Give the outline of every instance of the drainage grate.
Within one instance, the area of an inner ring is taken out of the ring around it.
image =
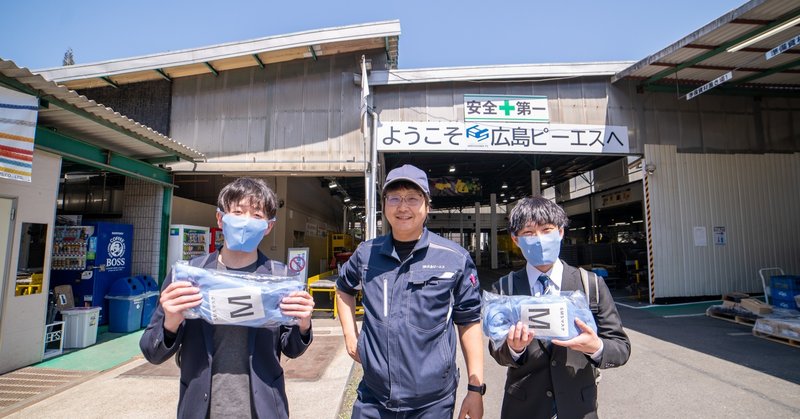
[[[82,381],[87,377],[97,372],[91,371],[80,371],[30,367],[26,367],[0,376],[0,416],[16,408],[42,399],[41,395],[51,395],[68,388],[74,384]]]

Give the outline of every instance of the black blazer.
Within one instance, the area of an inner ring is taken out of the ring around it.
[[[151,363],[160,364],[169,359],[180,349],[180,395],[178,403],[177,418],[205,419],[208,411],[211,388],[211,365],[213,350],[213,326],[201,319],[185,320],[178,330],[173,344],[167,348],[164,342],[164,314],[160,302],[140,340],[140,347],[145,358]],[[258,418],[283,419],[288,418],[288,401],[286,397],[283,370],[279,363],[281,353],[291,358],[299,357],[311,343],[312,334],[302,338],[298,326],[288,327],[283,326],[270,328],[250,328],[248,336],[248,348],[250,363],[251,400]],[[209,255],[196,258],[190,264],[210,269],[217,268],[218,251]],[[267,272],[268,257],[259,252],[257,273]],[[172,281],[171,271],[165,279],[162,290]]]
[[[630,342],[622,327],[621,320],[608,288],[602,279],[598,277],[599,301],[599,311],[595,318],[598,328],[598,336],[602,339],[604,347],[600,362],[596,365],[588,355],[552,344],[549,349],[540,340],[534,340],[518,360],[514,361],[506,344],[495,350],[490,342],[489,349],[491,354],[500,365],[508,366],[504,397],[501,410],[501,419],[549,419],[552,415],[552,407],[555,400],[559,419],[597,418],[597,403],[596,368],[611,368],[625,364],[630,357]],[[564,263],[561,291],[583,290],[579,270]],[[531,291],[526,269],[512,273],[512,295],[530,295]],[[493,284],[493,293],[508,294],[508,277]]]

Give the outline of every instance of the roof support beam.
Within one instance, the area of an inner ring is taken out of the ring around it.
[[[166,73],[164,70],[159,68],[154,70],[156,72],[165,80],[171,82],[172,80]]]
[[[259,54],[252,54],[252,56],[260,68],[264,70],[265,66],[264,64],[258,55]]]
[[[119,87],[119,85],[112,80],[111,81],[110,77],[104,76],[99,78],[106,82],[110,86],[118,89]]]
[[[390,51],[389,38],[388,36],[384,38],[385,44],[385,52],[387,60],[391,61]]]
[[[165,186],[174,187],[172,175],[167,171],[139,160],[127,157],[121,155],[78,140],[42,127],[37,127],[34,144],[35,148],[56,153],[69,160],[112,172],[141,179]]]
[[[800,97],[800,89],[792,89],[788,90],[736,87],[722,85],[704,93],[703,95],[747,96],[782,97]],[[674,85],[659,84],[655,85],[648,85],[644,86],[644,91],[659,93],[667,93],[676,94],[682,97],[687,93],[698,87],[697,85]]]
[[[800,65],[800,59],[798,59],[779,66],[777,66],[759,73],[737,80],[731,82],[731,84],[745,84],[764,77],[787,70]]]
[[[756,36],[799,16],[800,16],[800,8],[783,16],[769,24],[745,34],[730,41],[724,43],[718,46],[714,49],[682,63],[673,68],[664,70],[648,78],[644,83],[646,86],[657,82],[681,70],[692,66],[696,64],[726,51],[730,47]]]
[[[214,76],[218,76],[219,74],[219,72],[208,62],[204,62],[204,64],[211,72]]]
[[[316,60],[317,62],[318,58],[316,52],[313,46],[311,45],[309,45],[308,48],[315,62]]]

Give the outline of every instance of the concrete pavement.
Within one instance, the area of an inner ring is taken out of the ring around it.
[[[640,310],[622,308],[621,313],[632,342],[633,350],[630,362],[625,367],[603,371],[599,394],[601,418],[796,418],[800,413],[800,348],[780,344],[752,336],[749,327],[701,316],[657,317]],[[175,376],[131,375],[131,371],[147,363],[142,359],[135,359],[123,365],[96,375],[73,387],[10,414],[10,418],[60,418],[71,417],[94,418],[174,418],[178,392],[178,380]],[[336,418],[352,364],[344,350],[337,322],[331,319],[314,319],[314,329],[324,354],[310,352],[286,365],[287,370],[316,362],[309,358],[324,355],[327,364],[319,377],[286,379],[292,418]],[[491,419],[499,416],[505,372],[486,353],[485,374],[488,389],[485,399],[485,418]],[[456,411],[463,397],[466,380],[462,372]],[[464,365],[459,351],[459,365]]]

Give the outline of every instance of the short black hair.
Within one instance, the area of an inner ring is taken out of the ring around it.
[[[569,220],[565,212],[561,207],[550,200],[540,196],[521,198],[509,214],[509,231],[514,234],[521,230],[527,225],[532,222],[537,225],[552,224],[564,229],[568,224]]]
[[[217,205],[221,211],[226,212],[233,206],[241,202],[242,200],[247,199],[252,209],[263,210],[267,218],[271,219],[275,217],[277,213],[277,199],[275,194],[262,179],[247,177],[242,177],[235,180],[224,187],[219,193]]]

